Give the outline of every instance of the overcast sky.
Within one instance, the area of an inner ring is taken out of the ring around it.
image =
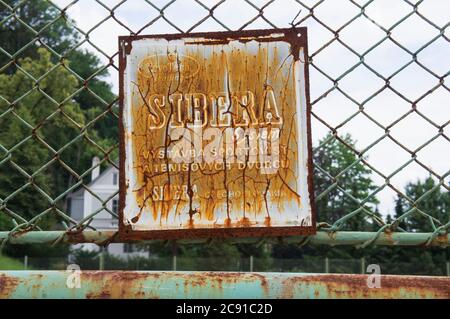
[[[417,55],[418,61],[441,77],[445,75],[444,84],[417,104],[417,109],[440,127],[447,124],[450,118],[449,72],[450,68],[450,42],[441,36]],[[112,18],[108,9],[93,0],[81,0],[67,10],[68,14],[84,32],[89,32],[89,40],[109,56],[117,52],[117,35],[129,35],[129,31]],[[359,61],[358,57],[336,41],[324,49],[319,49],[333,38],[333,34],[310,16],[301,26],[308,26],[309,50],[315,65],[334,79],[344,73]],[[392,39],[414,52],[439,35],[440,31],[415,14],[391,30]],[[412,101],[439,84],[440,80],[414,63],[389,80],[393,88]],[[438,134],[439,130],[416,113],[411,113],[390,130],[392,136],[412,151]],[[411,56],[388,38],[365,56],[365,62],[382,75],[388,77],[411,60]],[[363,53],[384,38],[386,33],[365,17],[360,17],[339,32],[339,38],[358,53]],[[412,105],[386,88],[370,101],[364,104],[365,112],[383,125],[388,125],[410,110]],[[359,66],[339,81],[339,88],[360,104],[384,86],[385,82],[363,66]],[[332,126],[336,126],[358,110],[359,106],[336,89],[313,105],[313,112]],[[369,161],[376,169],[388,175],[408,161],[412,156],[386,137],[366,153]],[[159,16],[159,11],[143,0],[128,0],[113,10],[115,17],[135,32]],[[338,29],[360,13],[360,9],[348,0],[327,0],[314,9],[314,16],[334,30]],[[417,158],[425,165],[440,175],[448,173],[450,160],[449,125],[445,125],[444,130],[446,137],[440,136],[417,153]],[[401,0],[376,0],[365,8],[365,13],[375,22],[388,29],[413,10],[412,6]],[[193,0],[178,0],[164,10],[165,16],[181,30],[186,31],[199,21],[208,15],[208,11]],[[258,14],[257,10],[243,0],[227,0],[214,11],[215,17],[232,30],[239,28]],[[357,148],[362,150],[381,137],[385,132],[363,114],[359,114],[337,130],[339,134],[350,133],[357,141]],[[276,0],[264,10],[264,16],[278,27],[287,27],[301,8],[300,19],[308,14],[309,10],[293,0]],[[439,28],[447,26],[450,9],[450,0],[427,0],[419,5],[418,12],[430,20]],[[412,163],[389,180],[396,187],[401,190],[407,182],[428,176],[427,171],[416,163]],[[311,66],[310,71],[311,101],[315,101],[334,86],[332,82]],[[387,187],[377,195],[380,201],[380,210],[383,214],[392,213],[395,192]],[[160,18],[143,30],[141,34],[176,33],[176,29]],[[314,143],[328,133],[328,128],[313,117],[312,130]],[[226,30],[210,17],[193,31],[221,31]],[[271,28],[264,20],[259,18],[245,29]],[[118,73],[111,67],[109,81],[113,84],[114,90],[118,92]],[[115,0],[101,0],[104,5],[111,9],[123,1]],[[85,48],[97,54],[107,64],[107,58],[87,43]],[[166,0],[153,0],[152,4],[161,9],[170,1]],[[62,9],[74,0],[52,0]],[[375,172],[372,177],[380,186],[385,181]],[[215,0],[202,0],[208,8],[220,1]],[[255,6],[260,7],[269,1],[251,0]],[[318,0],[302,0],[305,5],[312,7]],[[450,27],[444,29],[445,37],[450,38]],[[355,0],[361,5],[368,1]],[[450,182],[448,175],[445,182]],[[92,30],[101,21],[100,25]]]

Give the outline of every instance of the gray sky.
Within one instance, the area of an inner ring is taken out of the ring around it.
[[[110,17],[93,30],[94,26],[111,14],[94,0],[81,0],[67,10],[68,14],[84,32],[89,32],[90,41],[110,56],[117,51],[117,35],[128,35],[129,31]],[[321,51],[317,51],[333,38],[333,34],[310,16],[301,26],[308,26],[309,50],[314,55],[313,63],[324,72],[333,78],[339,77],[359,61],[357,56],[336,41]],[[438,134],[438,129],[413,112],[403,119],[390,130],[392,136],[412,151]],[[392,38],[411,51],[417,50],[437,36],[441,32],[415,14],[390,31]],[[390,80],[392,87],[410,100],[414,100],[438,84],[438,79],[414,63],[410,65]],[[411,60],[411,56],[388,38],[365,56],[365,62],[383,76],[389,76]],[[410,110],[412,105],[388,89],[386,89],[364,105],[365,112],[383,125],[388,125]],[[358,53],[363,53],[382,39],[387,34],[365,17],[360,17],[340,31],[339,38]],[[384,86],[384,82],[364,66],[360,66],[339,81],[339,88],[360,104]],[[358,110],[358,106],[338,90],[334,90],[313,105],[313,112],[332,126],[337,126]],[[388,138],[384,139],[367,152],[368,160],[376,169],[388,175],[408,161],[412,157]],[[450,76],[444,78],[445,88],[441,86],[418,103],[417,109],[438,126],[448,124],[450,117],[450,95],[448,91]],[[360,13],[360,9],[347,0],[327,0],[314,9],[314,15],[335,31]],[[129,0],[114,10],[115,17],[132,30],[136,32],[158,16],[159,12],[143,0]],[[412,6],[401,0],[376,0],[364,10],[370,18],[387,29],[413,10]],[[165,10],[165,16],[184,32],[208,15],[208,11],[192,0],[178,0]],[[418,61],[441,77],[450,71],[450,42],[440,37],[417,55]],[[444,175],[449,169],[450,142],[441,136],[416,153],[419,161],[440,175]],[[243,0],[228,0],[215,10],[215,17],[231,29],[237,29],[257,15],[258,11]],[[357,148],[362,150],[381,137],[385,132],[361,113],[338,129],[339,134],[350,133],[357,141]],[[265,17],[278,27],[287,27],[301,8],[300,18],[308,14],[308,10],[293,0],[277,0],[264,9]],[[448,23],[450,0],[426,0],[418,6],[418,11],[441,29]],[[425,169],[416,163],[412,163],[389,180],[396,187],[403,190],[405,183],[430,175]],[[334,86],[332,82],[311,66],[310,71],[311,101],[315,101]],[[380,211],[384,214],[392,212],[395,192],[387,187],[377,195],[380,202]],[[162,19],[158,19],[155,23],[145,29],[141,34],[176,33],[176,29]],[[226,30],[210,17],[193,31],[221,31]],[[313,118],[312,129],[314,143],[328,133],[328,128]],[[110,68],[110,80],[116,93],[118,89],[118,74],[114,68]],[[245,29],[271,28],[266,22],[260,18]],[[102,0],[105,6],[112,8],[122,1],[116,0]],[[108,60],[92,46],[87,43],[84,48],[97,53],[106,64]],[[61,8],[67,6],[73,0],[52,0]],[[161,9],[169,0],[153,0],[153,4]],[[375,172],[372,179],[380,186],[385,181]],[[262,7],[268,0],[252,0],[253,5]],[[216,0],[202,0],[206,6],[211,7],[219,1]],[[305,5],[312,6],[318,0],[302,0]],[[443,130],[448,139],[450,135],[450,126],[446,125]],[[444,30],[446,37],[450,38],[450,27]],[[368,1],[359,0],[355,3],[363,4]],[[450,183],[450,176],[445,181]]]

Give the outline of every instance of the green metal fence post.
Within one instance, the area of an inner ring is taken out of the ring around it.
[[[361,257],[360,262],[361,260],[361,274],[365,274],[366,272],[366,262],[365,257]]]
[[[104,270],[105,268],[105,252],[104,247],[102,247],[100,248],[99,261],[99,270]]]
[[[172,251],[172,270],[175,271],[177,270],[177,257],[178,247],[176,241],[172,242],[172,247],[171,245]]]

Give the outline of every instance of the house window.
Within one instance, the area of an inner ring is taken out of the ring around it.
[[[69,196],[69,198],[67,198],[67,212],[72,213],[72,200]]]
[[[118,183],[118,174],[117,173],[113,173],[113,185],[117,185]]]
[[[126,253],[132,253],[134,252],[134,248],[133,244],[131,244],[125,243],[123,247],[123,252]]]
[[[112,202],[112,209],[113,213],[118,213],[118,201],[117,199],[113,199]]]

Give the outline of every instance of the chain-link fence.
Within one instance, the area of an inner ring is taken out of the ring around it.
[[[297,238],[303,243],[339,243],[352,245],[387,244],[448,244],[449,215],[449,122],[450,116],[448,84],[450,47],[448,31],[449,1],[323,1],[196,0],[186,1],[99,1],[36,1],[0,0],[0,238],[3,242],[28,243],[69,241],[107,243],[115,240],[114,228],[117,224],[117,132],[118,110],[116,97],[118,72],[117,35],[234,30],[308,26],[310,53],[309,58],[313,125],[315,180],[319,234],[308,238]],[[94,182],[106,172],[113,174],[110,187],[98,188]],[[96,204],[88,204],[83,198],[87,193]],[[95,155],[100,159],[93,164],[91,160]],[[106,228],[110,232],[94,232]]]

